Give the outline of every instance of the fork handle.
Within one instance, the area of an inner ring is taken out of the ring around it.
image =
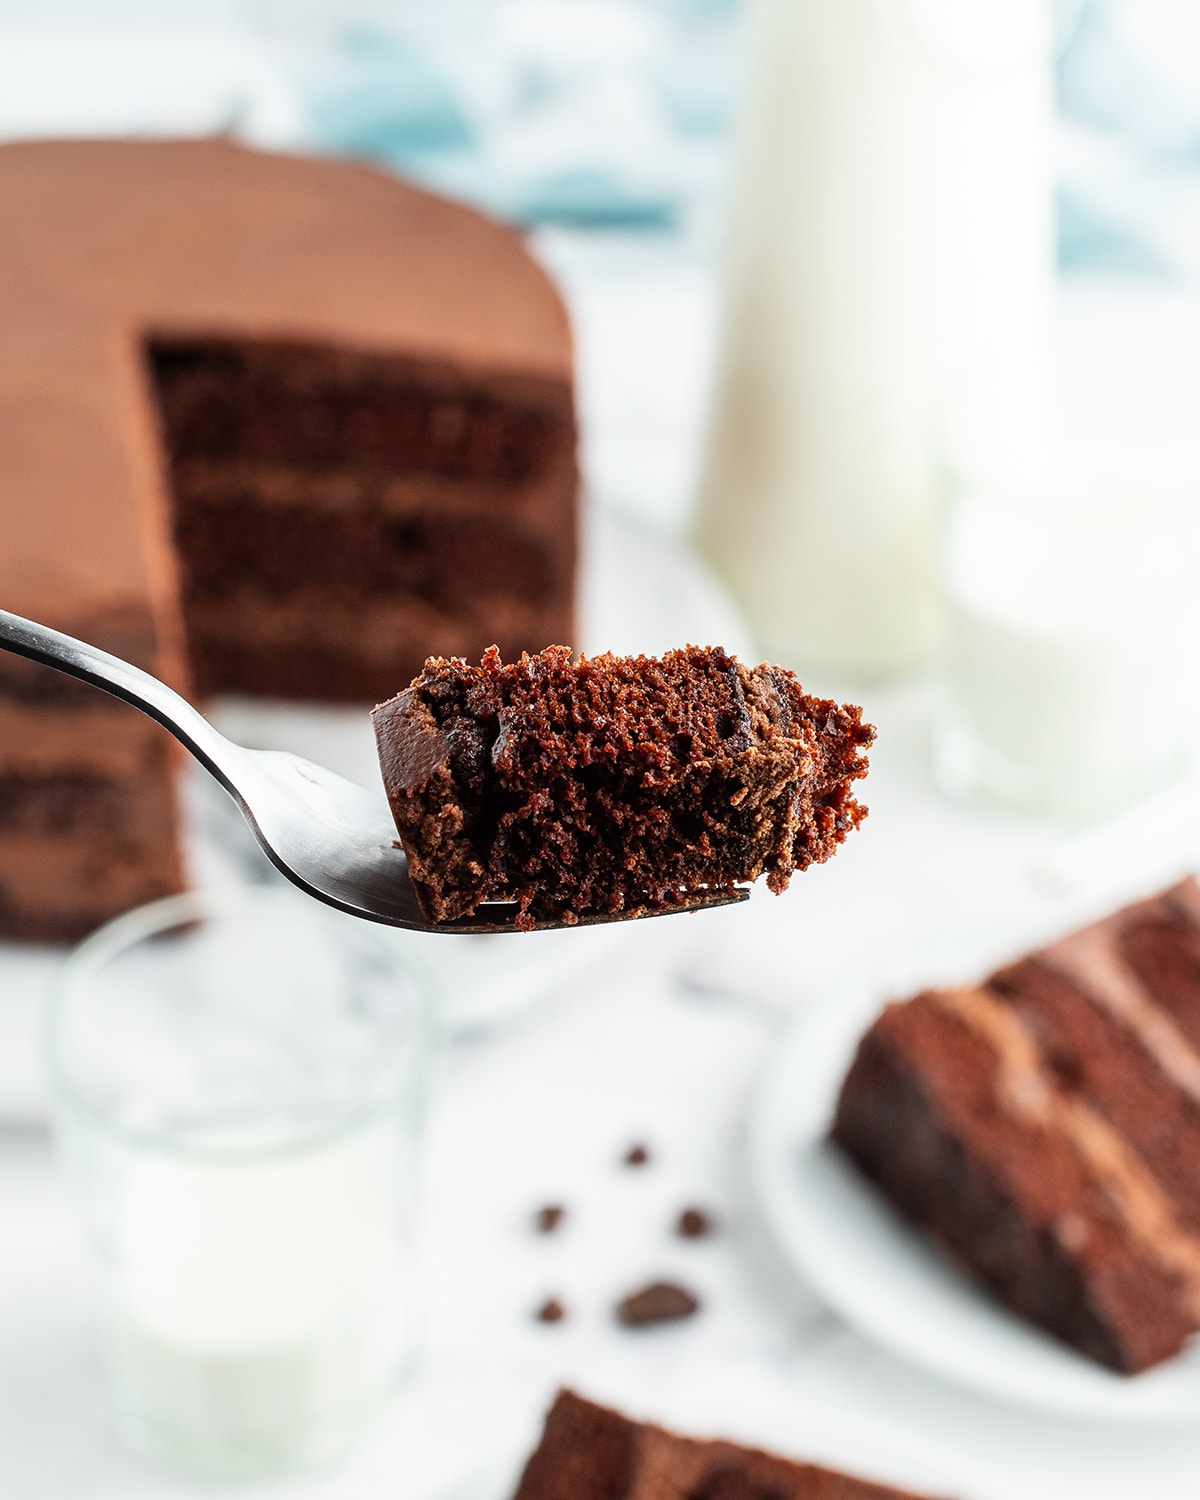
[[[187,700],[150,673],[95,646],[12,613],[0,609],[0,649],[57,669],[133,705],[163,726],[191,752],[227,789],[232,789],[225,765],[229,743]]]

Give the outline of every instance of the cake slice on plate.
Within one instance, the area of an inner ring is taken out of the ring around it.
[[[927,992],[886,1009],[863,1038],[836,1105],[833,1138],[901,1213],[940,1240],[1006,1304],[1096,1361],[1123,1373],[1135,1373],[1174,1355],[1200,1326],[1200,888],[1190,879],[1155,897],[1131,906],[997,972],[981,986]]]
[[[773,666],[747,667],[719,648],[690,646],[659,658],[604,656],[577,659],[558,646],[505,664],[494,647],[476,668],[459,658],[430,660],[411,686],[373,713],[385,788],[422,908],[434,922],[467,916],[483,901],[516,902],[524,927],[539,919],[571,921],[590,914],[635,915],[683,907],[700,892],[726,891],[762,875],[778,894],[796,871],[828,858],[867,812],[851,794],[851,784],[866,773],[865,749],[874,738],[859,709],[808,696],[791,673]]]
[[[908,1492],[860,1479],[812,1464],[793,1461],[730,1442],[690,1439],[592,1403],[568,1391],[561,1391],[548,1415],[541,1441],[527,1463],[513,1500],[917,1500]]]

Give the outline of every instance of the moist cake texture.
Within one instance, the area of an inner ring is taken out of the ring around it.
[[[938,1239],[1003,1302],[1094,1360],[1128,1375],[1170,1358],[1200,1327],[1200,888],[1189,879],[999,970],[980,986],[924,993],[886,1009],[861,1041],[837,1105],[832,1137],[902,1214]]]
[[[548,1415],[540,1444],[529,1459],[512,1500],[906,1500],[916,1500],[910,1493],[810,1464],[789,1460],[727,1441],[690,1439],[592,1403],[568,1391],[560,1392]]]
[[[6,607],[127,657],[185,691],[373,704],[415,673],[430,652],[479,654],[494,640],[511,653],[573,636],[576,465],[569,329],[559,297],[513,233],[478,214],[356,163],[272,155],[214,141],[53,141],[0,146],[0,598]],[[128,707],[37,665],[0,657],[0,934],[70,938],[129,905],[179,888],[181,877],[170,743],[162,730]]]
[[[791,673],[765,664],[749,669],[719,648],[690,646],[659,658],[604,656],[574,660],[566,647],[553,647],[506,664],[494,647],[477,668],[460,659],[431,659],[409,688],[373,712],[383,778],[416,891],[427,917],[440,923],[471,914],[482,901],[518,902],[521,925],[598,914],[634,915],[684,906],[696,892],[725,891],[763,875],[778,894],[796,871],[828,858],[867,811],[851,795],[851,784],[866,773],[865,749],[874,736],[857,709],[807,696]]]

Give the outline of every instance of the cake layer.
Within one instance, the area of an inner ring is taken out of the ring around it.
[[[356,467],[350,462],[316,470],[241,459],[185,459],[172,464],[172,487],[175,511],[243,503],[265,510],[325,517],[345,515],[364,505],[395,519],[430,513],[464,518],[482,515],[508,515],[532,528],[544,523],[548,532],[570,535],[573,529],[562,526],[562,493],[575,479],[574,452],[570,447],[555,451],[553,462],[521,485],[424,474],[402,474]]]
[[[1010,1307],[1105,1365],[1128,1374],[1175,1354],[1200,1321],[1200,1244],[1181,1224],[1169,1197],[1140,1158],[1094,1110],[1060,1089],[1013,1010],[981,990],[929,993],[887,1009],[863,1039],[837,1105],[832,1136],[903,1214],[943,1242]]]
[[[66,708],[32,707],[23,702],[11,702],[0,696],[0,776],[50,776],[84,774],[107,779],[125,780],[138,776],[160,753],[167,733],[141,713],[92,688],[86,708],[82,700]]]
[[[197,611],[215,602],[246,611],[242,636],[259,635],[254,611],[264,602],[306,605],[309,621],[328,610],[413,601],[447,616],[435,643],[390,661],[391,679],[411,674],[431,649],[460,651],[478,644],[469,622],[476,619],[513,649],[538,648],[554,633],[573,635],[574,531],[574,433],[569,388],[527,378],[516,393],[469,381],[451,369],[314,349],[210,345],[156,352],[154,363],[173,480],[175,534],[184,564],[184,596],[189,638],[211,633]],[[337,696],[343,675],[312,672],[317,696]],[[517,603],[518,632],[512,637],[507,600]],[[383,661],[383,637],[373,630],[370,650]],[[245,692],[251,687],[241,672],[227,687]]]
[[[1154,901],[1141,903],[1126,910],[1117,924],[1116,942],[1123,962],[1144,994],[1152,997],[1160,1013],[1170,1018],[1178,1035],[1186,1039],[1189,1051],[1194,1058],[1200,1048],[1200,890],[1194,880],[1184,880]]]
[[[513,1500],[906,1500],[916,1500],[906,1492],[807,1463],[790,1460],[728,1441],[690,1439],[587,1401],[568,1391],[561,1391],[548,1414],[541,1440],[525,1467]]]
[[[518,902],[522,924],[537,916],[567,921],[587,913],[638,913],[687,905],[690,896],[764,876],[778,893],[796,870],[828,857],[866,812],[850,795],[850,784],[867,771],[863,750],[874,738],[858,711],[806,696],[791,673],[765,666],[748,670],[718,648],[689,647],[658,658],[609,656],[573,661],[567,648],[556,647],[507,665],[493,649],[476,669],[459,659],[432,659],[410,688],[373,714],[386,788],[422,907],[433,920],[450,920],[489,900]]]
[[[365,661],[384,662],[415,633],[440,640],[450,633],[482,627],[491,620],[507,634],[524,629],[549,610],[537,601],[506,599],[463,620],[425,599],[364,597],[361,601],[333,600],[320,590],[300,589],[281,601],[245,593],[234,599],[209,599],[195,602],[191,612],[196,634],[204,638],[234,640],[239,632],[263,646],[313,643],[359,650]],[[568,607],[564,601],[559,610],[565,615]]]
[[[83,837],[49,837],[43,832],[0,832],[0,936],[57,943],[82,937],[103,922],[140,903],[179,893],[184,883],[173,814],[168,814],[151,837],[141,842],[88,833]]]
[[[998,972],[989,982],[989,989],[1011,1004],[1040,1043],[1048,1067],[1060,1085],[1083,1097],[1149,1162],[1175,1199],[1179,1214],[1192,1230],[1200,1233],[1200,1101],[1193,1089],[1179,1087],[1139,1036],[1082,987],[1037,958],[1029,958]],[[1174,1054],[1177,1063],[1185,1061],[1187,1052]]]
[[[215,341],[181,344],[152,341],[148,351],[173,462],[197,458],[244,459],[316,471],[350,462],[361,470],[464,478],[506,486],[530,483],[557,453],[574,449],[573,416],[569,390],[560,383],[535,377],[504,379],[497,374],[472,381],[452,365],[375,355],[346,348],[336,353],[300,345]]]
[[[1200,892],[1190,879],[1152,899],[1134,904],[993,975],[989,989],[1013,1006],[1037,1037],[1049,1065],[1063,1084],[1103,1114],[1147,1161],[1169,1189],[1185,1222],[1200,1231],[1200,1052],[1191,1039],[1200,1011]]]
[[[109,779],[86,770],[55,775],[0,776],[0,857],[7,835],[72,835],[94,839],[107,839],[134,844],[159,842],[164,825],[169,826],[174,814],[174,803],[165,766],[157,776],[136,775],[126,779]]]
[[[192,604],[244,595],[281,599],[325,592],[335,606],[355,597],[393,601],[415,597],[447,612],[486,615],[493,600],[511,598],[524,602],[530,611],[555,609],[569,619],[573,592],[573,556],[559,537],[500,513],[454,514],[435,508],[394,516],[363,501],[350,513],[317,512],[258,505],[252,497],[238,496],[225,503],[184,510],[177,519],[176,532],[184,562],[184,592],[189,621]]]
[[[184,873],[179,848],[179,816],[173,775],[183,753],[159,726],[129,709],[129,716],[144,732],[140,755],[119,776],[107,777],[87,755],[88,739],[81,733],[73,738],[75,761],[56,773],[0,774],[0,936],[49,941],[73,940],[135,904],[182,890]],[[91,714],[73,715],[86,724]]]
[[[389,695],[398,673],[411,675],[420,670],[429,649],[452,653],[463,648],[478,656],[497,639],[514,652],[530,634],[562,633],[570,621],[570,606],[564,603],[555,610],[512,598],[498,601],[478,613],[453,615],[415,598],[383,603],[366,597],[358,608],[336,607],[314,595],[281,603],[244,599],[199,601],[190,609],[193,670],[198,693],[237,692],[273,697],[376,702]]]

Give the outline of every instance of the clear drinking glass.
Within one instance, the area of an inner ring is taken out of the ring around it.
[[[129,1445],[197,1475],[218,1479],[261,1475],[332,1457],[347,1445],[385,1398],[414,1352],[417,1152],[433,1017],[430,985],[390,935],[287,892],[239,889],[193,893],[148,905],[105,926],[70,955],[47,1013],[45,1045],[58,1138],[101,1251],[108,1363],[119,1431]]]
[[[1013,496],[968,492],[957,501],[950,520],[946,566],[947,645],[943,691],[934,744],[937,775],[945,789],[1026,811],[1080,817],[1105,815],[1162,785],[1185,764],[1193,732],[1197,601],[1192,581],[1198,560],[1199,502],[1155,505],[1155,484],[1147,475],[1122,487],[1105,483],[1076,492]]]

